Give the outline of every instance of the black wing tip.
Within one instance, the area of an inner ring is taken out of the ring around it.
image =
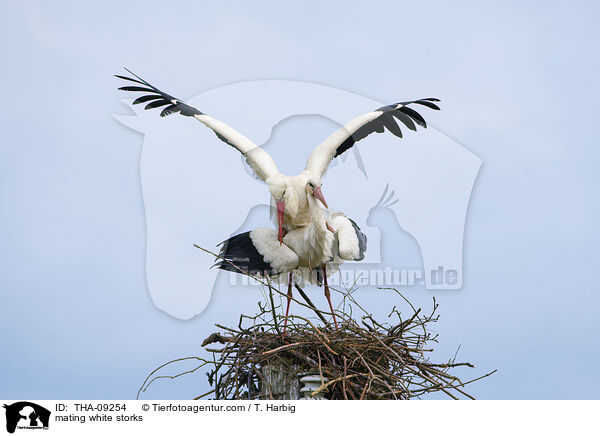
[[[377,111],[383,112],[382,117],[386,116],[384,114],[389,113],[393,114],[411,130],[416,131],[416,127],[412,122],[424,128],[427,128],[427,124],[424,118],[415,110],[409,107],[409,105],[418,104],[434,110],[440,110],[439,106],[438,106],[431,101],[441,101],[436,98],[424,98],[418,100],[401,102],[384,106],[376,110]],[[395,134],[396,136],[401,137],[401,135]]]
[[[416,100],[400,102],[383,106],[375,110],[376,111],[385,112],[397,110],[403,106],[407,106],[413,104],[420,104],[430,108],[434,110],[440,110],[439,106],[436,105],[432,102],[441,102],[441,100],[437,98],[424,98]]]
[[[145,83],[147,83],[146,81],[132,71],[126,67],[123,67],[126,71],[135,77],[139,80],[140,80]]]
[[[435,98],[423,98],[417,100],[397,103],[396,106],[407,106],[413,104],[417,104],[428,107],[429,108],[435,110],[440,110],[440,107],[433,103],[434,102],[439,102],[442,100]]]
[[[412,102],[415,104],[419,104],[427,107],[434,110],[440,110],[440,107],[432,102],[433,101],[439,102],[441,100],[437,99],[422,99]]]
[[[383,106],[373,112],[383,112],[378,117],[358,129],[338,146],[333,157],[337,157],[349,149],[357,142],[363,139],[372,133],[383,133],[386,129],[399,138],[403,138],[402,130],[394,118],[400,121],[404,126],[413,131],[417,130],[417,125],[427,129],[427,124],[424,118],[415,110],[409,107],[410,104],[419,104],[435,110],[441,109],[431,101],[441,101],[436,98],[425,98],[419,100],[404,102]]]
[[[156,92],[152,89],[135,86],[124,86],[117,89],[125,91],[144,92],[147,92],[154,93]]]
[[[128,69],[124,67],[126,71],[133,75],[136,79],[121,75],[115,75],[115,77],[140,84],[146,87],[136,86],[124,86],[117,88],[122,91],[141,92],[149,93],[147,95],[137,98],[133,104],[137,104],[154,100],[145,106],[145,111],[167,105],[160,113],[161,118],[177,112],[185,116],[204,115],[201,111],[170,95],[165,93],[144,80]]]
[[[134,77],[129,77],[125,75],[117,74],[113,75],[116,77],[120,79],[137,83],[147,86],[154,89],[154,86],[153,86],[136,74],[132,72],[132,71],[125,67],[123,67],[127,72],[133,76]]]

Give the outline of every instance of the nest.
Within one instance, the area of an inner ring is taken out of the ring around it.
[[[430,355],[439,337],[431,331],[431,324],[439,320],[438,305],[434,297],[431,310],[426,314],[416,308],[397,290],[389,288],[403,298],[406,308],[402,313],[396,306],[392,309],[385,322],[378,321],[361,307],[349,291],[344,294],[344,311],[336,311],[340,328],[335,328],[326,321],[331,314],[318,310],[302,290],[297,288],[308,304],[294,299],[296,303],[311,309],[325,325],[319,327],[317,320],[295,315],[289,317],[284,332],[284,320],[273,300],[273,293],[283,294],[267,282],[270,303],[258,305],[258,313],[252,316],[242,315],[236,328],[216,324],[220,331],[213,333],[205,339],[202,345],[214,358],[189,357],[177,359],[160,366],[147,377],[138,394],[146,390],[153,381],[162,378],[175,378],[208,367],[212,367],[206,374],[212,389],[194,398],[235,399],[289,399],[298,397],[298,378],[307,374],[319,375],[320,387],[310,393],[312,397],[324,396],[329,399],[413,399],[439,391],[452,399],[475,398],[464,390],[465,386],[490,375],[495,371],[464,381],[455,374],[458,367],[474,367],[470,362],[455,362],[455,357],[440,364],[431,360]],[[159,370],[175,362],[191,359],[199,361],[198,365],[191,370],[171,376],[156,375]],[[357,308],[365,314],[358,318],[351,314]],[[286,392],[280,392],[283,385]]]
[[[466,385],[492,373],[464,382],[450,371],[460,366],[474,367],[471,363],[450,361],[436,364],[428,359],[428,354],[434,350],[427,345],[437,341],[437,336],[429,332],[428,325],[438,320],[438,305],[434,298],[432,311],[426,315],[421,315],[421,309],[411,309],[411,313],[405,316],[395,307],[387,317],[395,322],[378,322],[370,315],[362,316],[359,321],[338,312],[342,321],[336,330],[330,324],[320,328],[308,318],[291,316],[285,333],[281,332],[283,319],[262,307],[260,313],[251,317],[242,315],[237,329],[218,325],[222,332],[213,333],[204,341],[203,346],[219,343],[224,347],[206,349],[217,355],[215,369],[207,373],[217,399],[245,399],[263,396],[269,399],[277,398],[265,376],[265,369],[294,375],[310,373],[318,374],[323,382],[311,395],[316,396],[325,391],[329,399],[410,399],[434,392],[442,392],[452,398],[474,398],[463,389]]]

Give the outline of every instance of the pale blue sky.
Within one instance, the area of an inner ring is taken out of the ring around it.
[[[415,2],[335,3],[304,2],[293,6],[229,2],[227,7],[211,3],[157,2],[77,4],[70,2],[7,4],[0,15],[3,95],[0,167],[0,344],[4,350],[0,370],[0,398],[132,398],[149,370],[169,359],[196,354],[214,322],[232,322],[257,296],[235,298],[217,292],[207,312],[190,322],[176,320],[153,307],[145,285],[145,220],[138,172],[142,137],[113,120],[112,113],[124,113],[114,75],[125,65],[170,87],[183,98],[228,83],[257,79],[301,80],[333,86],[382,101],[432,96],[443,99],[443,112],[435,117],[435,126],[484,159],[472,197],[465,232],[464,287],[459,292],[414,292],[408,296],[425,305],[434,293],[441,303],[439,356],[448,356],[461,344],[461,358],[477,363],[477,371],[500,370],[493,378],[470,387],[479,398],[598,398],[600,379],[588,370],[600,364],[598,297],[598,152],[596,136],[599,60],[598,6],[593,2],[517,2],[435,1],[420,5]],[[156,398],[189,398],[204,388],[203,373],[170,382],[158,382],[147,395]]]

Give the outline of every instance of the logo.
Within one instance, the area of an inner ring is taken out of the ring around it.
[[[430,127],[406,134],[402,140],[391,134],[372,135],[331,165],[323,181],[323,191],[333,211],[341,211],[358,224],[368,241],[365,259],[357,263],[346,262],[330,280],[337,285],[375,287],[415,286],[427,289],[461,289],[463,280],[463,239],[470,197],[482,160],[463,146],[428,123]],[[115,115],[118,121],[144,135],[140,164],[141,185],[146,215],[147,246],[146,251],[146,272],[148,288],[153,302],[158,308],[179,319],[188,319],[202,312],[209,303],[214,288],[252,285],[248,277],[212,269],[213,258],[194,247],[194,243],[211,250],[230,236],[259,227],[271,227],[269,192],[265,185],[253,177],[253,173],[239,153],[216,138],[213,132],[194,119],[176,114],[162,118],[154,111],[144,111],[144,105],[132,105],[126,100],[134,115]],[[300,172],[313,148],[334,131],[355,117],[388,103],[331,87],[309,83],[275,80],[263,80],[231,84],[207,91],[186,101],[200,110],[222,120],[271,154],[282,174],[296,174]],[[164,83],[165,89],[176,89],[178,84]]]
[[[16,429],[48,429],[51,412],[43,407],[31,402],[22,401],[7,405],[2,405],[6,410],[6,428],[9,433],[14,433]]]

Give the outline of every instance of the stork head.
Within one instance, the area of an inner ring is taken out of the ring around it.
[[[325,200],[321,190],[322,183],[319,177],[311,176],[308,180],[306,184],[306,190],[308,195],[314,197],[322,203],[325,208],[329,208],[328,207],[326,200]]]
[[[279,242],[282,244],[284,228],[284,218],[286,214],[293,217],[298,213],[298,200],[297,195],[294,189],[290,187],[288,182],[279,178],[277,179],[268,181],[269,188],[272,198],[275,203],[277,212],[278,234]]]

